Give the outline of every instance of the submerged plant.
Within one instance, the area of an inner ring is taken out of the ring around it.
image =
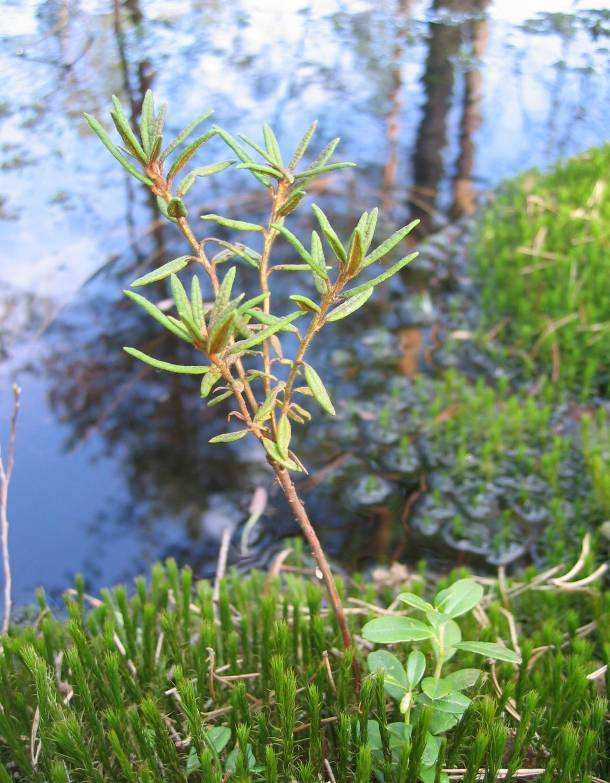
[[[125,147],[117,147],[97,120],[85,114],[91,128],[121,165],[155,194],[160,212],[177,226],[190,246],[190,254],[176,258],[133,282],[131,287],[140,287],[169,278],[175,311],[168,314],[135,291],[125,293],[171,334],[189,344],[207,360],[203,364],[179,365],[160,360],[128,346],[127,353],[159,370],[202,376],[201,395],[211,406],[230,398],[237,408],[228,414],[240,424],[239,428],[213,437],[211,443],[230,443],[250,435],[259,441],[322,572],[346,647],[350,645],[350,635],[335,583],[319,541],[297,492],[290,473],[306,470],[291,446],[292,423],[302,424],[313,416],[302,404],[313,398],[323,412],[334,416],[334,406],[317,370],[304,360],[313,338],[327,325],[351,315],[369,299],[375,287],[397,273],[418,254],[411,253],[370,279],[364,271],[395,249],[419,221],[413,221],[371,250],[379,210],[363,213],[346,242],[341,240],[321,208],[311,204],[320,229],[313,232],[307,246],[284,225],[306,194],[305,188],[318,176],[355,164],[330,162],[340,139],[332,140],[313,162],[297,170],[314,134],[317,124],[313,123],[286,164],[273,130],[265,124],[263,146],[241,136],[244,143],[261,157],[259,161],[229,133],[216,125],[189,143],[188,138],[210,116],[209,112],[198,118],[164,148],[163,133],[166,105],[156,112],[151,91],[146,92],[139,127],[132,128],[115,96],[111,116]],[[198,178],[217,174],[238,161],[228,160],[184,171],[198,150],[215,135],[222,139],[241,163],[236,167],[248,171],[269,194],[270,206],[266,226],[215,214],[202,215],[203,221],[258,238],[258,248],[212,236],[197,238],[191,226],[184,197]],[[300,272],[311,278],[318,294],[313,298],[297,291],[289,296],[297,309],[281,316],[272,306],[271,275]],[[220,266],[235,258],[258,282],[258,293],[247,300],[244,292],[234,293],[237,266],[232,266],[221,277]],[[271,264],[271,256],[275,241],[281,235],[289,244],[297,257],[296,262]],[[196,273],[192,275],[188,292],[178,275],[191,264],[206,274],[208,284],[204,290]],[[279,339],[287,334],[296,336],[296,349],[290,358]],[[294,322],[307,321],[301,333]],[[361,274],[364,281],[352,284]]]
[[[444,667],[460,650],[496,660],[518,664],[520,658],[513,650],[495,643],[463,640],[461,630],[455,619],[471,611],[483,598],[482,586],[472,579],[460,579],[436,595],[433,605],[411,592],[401,593],[397,599],[423,614],[425,619],[389,615],[372,620],[364,626],[362,634],[368,641],[381,644],[414,643],[429,643],[434,663],[432,674],[425,676],[429,667],[427,656],[419,648],[413,649],[406,660],[406,666],[393,654],[385,650],[375,650],[366,658],[371,673],[382,672],[384,688],[391,697],[399,702],[404,721],[387,724],[391,759],[385,758],[381,727],[377,721],[369,721],[368,737],[379,779],[384,780],[384,764],[399,766],[404,755],[408,760],[412,747],[421,744],[424,749],[420,769],[413,771],[423,783],[449,780],[446,774],[437,769],[444,735],[457,724],[472,702],[463,692],[477,684],[482,672],[475,668],[461,668],[445,674]]]

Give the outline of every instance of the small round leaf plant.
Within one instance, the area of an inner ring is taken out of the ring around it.
[[[201,114],[167,145],[163,139],[166,105],[156,111],[152,92],[146,92],[138,125],[133,128],[115,96],[111,117],[123,144],[116,145],[98,120],[85,113],[87,123],[118,162],[154,194],[161,214],[176,225],[189,246],[189,251],[132,282],[133,289],[168,279],[174,304],[169,312],[133,290],[124,293],[175,337],[189,344],[198,358],[189,366],[159,360],[134,347],[125,347],[127,354],[161,371],[201,376],[201,396],[210,407],[230,398],[234,405],[228,417],[239,426],[212,438],[211,443],[231,443],[249,435],[258,440],[321,569],[346,647],[352,642],[333,576],[319,541],[290,475],[306,470],[291,446],[292,425],[305,423],[315,414],[305,406],[313,401],[323,413],[334,415],[335,409],[318,371],[305,360],[308,347],[323,328],[354,313],[371,297],[376,287],[405,267],[418,254],[412,252],[371,277],[369,268],[399,246],[418,221],[411,222],[372,249],[378,214],[377,208],[362,214],[347,240],[342,240],[317,204],[311,204],[318,227],[304,243],[285,224],[317,177],[355,164],[331,161],[340,139],[333,139],[311,163],[302,164],[317,126],[314,121],[289,159],[285,159],[273,130],[265,123],[261,145],[240,135],[241,142],[218,125],[192,138],[212,113]],[[216,175],[233,165],[252,176],[269,197],[269,215],[264,225],[218,214],[201,215],[205,226],[216,225],[235,234],[233,242],[211,235],[198,238],[191,224],[184,198],[199,178]],[[298,288],[288,299],[297,307],[286,313],[275,310],[271,281],[284,274],[292,274]],[[236,157],[190,169],[191,159],[214,137],[218,137]],[[252,298],[234,290],[238,263],[259,290]],[[290,246],[293,259],[273,260],[274,243],[279,236]],[[288,334],[296,347],[290,356],[281,339]]]
[[[424,783],[449,782],[447,775],[437,768],[444,735],[457,724],[471,702],[464,692],[473,687],[483,672],[475,668],[461,668],[445,674],[443,667],[461,651],[477,654],[489,659],[518,664],[521,660],[516,652],[500,644],[463,640],[461,630],[455,619],[472,610],[484,596],[482,586],[472,579],[461,579],[437,594],[432,604],[409,592],[401,593],[397,598],[423,615],[422,619],[403,616],[385,616],[372,620],[364,626],[362,634],[366,640],[380,644],[412,643],[417,646],[409,653],[404,666],[398,657],[386,650],[375,650],[368,655],[367,662],[370,673],[382,673],[384,687],[389,696],[398,701],[403,721],[389,724],[387,728],[393,763],[398,765],[405,745],[410,745],[417,727],[423,728],[425,747],[417,779]],[[383,780],[384,755],[380,727],[377,721],[368,721],[368,740],[378,772],[378,779]],[[433,671],[428,673],[429,659],[419,647],[430,648]]]

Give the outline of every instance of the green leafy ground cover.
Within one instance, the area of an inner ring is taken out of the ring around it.
[[[482,281],[482,297],[490,327],[505,318],[503,338],[524,358],[532,376],[545,370],[562,390],[569,390],[581,398],[608,391],[610,343],[610,311],[608,291],[608,260],[610,252],[610,189],[607,176],[610,166],[610,144],[560,163],[550,173],[529,172],[504,184],[484,213],[474,250],[477,269]]]
[[[389,620],[417,626],[421,602],[466,574],[457,572],[435,584],[416,574],[393,583],[389,575],[374,582],[358,577],[340,584],[357,648],[344,654],[335,620],[327,609],[320,583],[308,574],[298,544],[285,572],[272,576],[256,571],[245,576],[234,571],[220,581],[216,598],[210,582],[194,582],[189,568],[179,570],[172,561],[154,567],[149,580],[137,579],[133,590],[117,587],[93,601],[83,591],[82,580],[66,599],[67,622],[55,616],[40,593],[37,617],[27,627],[14,627],[2,641],[0,660],[0,780],[53,782],[80,781],[304,781],[416,781],[432,754],[433,774],[423,780],[475,780],[480,768],[487,781],[495,780],[498,769],[509,769],[508,781],[522,768],[545,770],[534,777],[544,781],[592,781],[607,774],[607,692],[601,668],[610,656],[610,596],[597,579],[579,584],[595,568],[595,558],[588,554],[564,585],[550,581],[568,570],[564,565],[545,575],[531,570],[518,580],[486,581],[476,587],[478,606],[458,617],[463,640],[516,647],[522,663],[486,662],[466,645],[447,659],[442,676],[463,678],[463,671],[482,666],[482,677],[459,686],[464,692],[458,711],[426,696],[416,702],[420,715],[407,742],[395,734],[404,716],[389,677],[385,685],[378,665],[365,666],[372,649],[389,650],[408,669],[414,650],[430,672],[439,653],[430,639],[378,646],[362,637],[376,638],[369,628]],[[362,685],[358,696],[353,681],[353,658],[361,668]],[[456,617],[464,610],[446,600],[436,606]],[[439,707],[432,722],[425,702]],[[405,589],[413,596],[400,603],[396,595]]]

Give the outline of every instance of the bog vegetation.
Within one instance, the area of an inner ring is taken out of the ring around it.
[[[337,580],[355,646],[346,651],[336,619],[314,577],[292,572],[309,568],[298,542],[279,575],[230,573],[214,588],[209,582],[194,582],[190,569],[179,570],[173,560],[154,568],[149,579],[137,579],[131,596],[124,586],[102,592],[100,600],[85,595],[81,579],[66,599],[67,621],[55,617],[41,592],[35,621],[4,638],[0,658],[0,779],[60,783],[71,781],[188,781],[205,783],[227,781],[336,781],[340,783],[503,780],[531,779],[580,783],[608,775],[608,733],[603,665],[610,651],[610,595],[588,578],[593,560],[586,551],[576,568],[557,567],[541,574],[532,569],[517,580],[474,580],[460,571],[433,585],[416,573],[396,587],[389,574],[375,583],[356,576],[348,584]],[[369,662],[359,693],[353,685],[353,657]]]
[[[167,145],[163,140],[165,106],[157,109],[149,91],[138,127],[132,128],[116,98],[111,113],[119,143],[90,115],[87,123],[122,166],[154,194],[161,213],[185,237],[185,254],[134,280],[125,294],[193,353],[188,365],[145,354],[136,346],[124,348],[133,357],[161,371],[199,376],[202,405],[233,407],[212,443],[232,443],[249,436],[259,442],[310,547],[315,566],[299,540],[279,556],[269,573],[219,570],[213,586],[170,560],[130,585],[102,591],[100,599],[87,595],[81,577],[58,614],[40,591],[37,609],[2,636],[0,652],[0,781],[55,783],[200,781],[204,783],[431,783],[536,780],[546,783],[601,783],[610,776],[607,669],[610,656],[610,605],[602,528],[610,512],[608,425],[604,407],[579,409],[570,432],[557,425],[569,396],[590,402],[607,387],[607,305],[603,297],[606,191],[596,178],[608,150],[596,151],[545,176],[529,175],[507,185],[483,215],[474,250],[489,319],[502,319],[507,358],[528,381],[546,372],[554,384],[523,398],[502,378],[492,387],[451,369],[433,382],[393,387],[375,410],[373,435],[361,450],[376,464],[388,464],[393,475],[416,477],[421,454],[445,473],[426,495],[422,525],[432,527],[450,516],[451,536],[477,550],[481,521],[494,514],[493,548],[500,554],[515,543],[515,508],[519,511],[521,539],[539,523],[547,567],[483,578],[458,569],[441,579],[422,564],[417,570],[334,577],[293,481],[306,468],[293,447],[292,428],[336,410],[319,368],[308,363],[307,351],[321,330],[357,313],[383,282],[409,264],[415,252],[394,260],[413,223],[376,242],[377,209],[363,214],[343,239],[319,206],[311,205],[317,227],[305,241],[287,226],[315,178],[353,164],[333,162],[337,139],[304,164],[314,138],[315,122],[292,155],[285,156],[270,126],[264,126],[262,143],[233,136],[217,124],[201,132],[210,115],[203,114]],[[216,176],[232,166],[251,176],[269,195],[269,213],[264,225],[217,213],[201,216],[221,234],[197,237],[184,199],[200,177]],[[233,156],[191,168],[194,156],[213,139]],[[379,497],[385,480],[373,473],[354,488],[354,495]],[[274,281],[286,274],[294,281],[293,294],[279,303]],[[171,306],[158,293],[168,284]],[[347,418],[360,399],[343,405]],[[408,427],[423,423],[416,439]]]

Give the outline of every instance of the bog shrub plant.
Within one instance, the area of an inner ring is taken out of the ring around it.
[[[372,249],[379,210],[363,213],[346,241],[341,239],[322,210],[315,203],[311,206],[319,227],[304,244],[286,225],[286,219],[298,208],[308,186],[319,176],[355,164],[331,161],[340,139],[333,139],[311,163],[301,165],[317,126],[313,122],[292,155],[285,159],[273,130],[265,124],[262,145],[241,136],[242,144],[217,124],[190,142],[190,138],[212,113],[202,114],[165,147],[163,141],[166,105],[156,111],[152,92],[145,93],[139,127],[132,128],[116,96],[110,115],[124,146],[116,146],[98,120],[86,114],[87,122],[108,150],[128,172],[151,190],[164,217],[175,223],[189,246],[189,254],[173,259],[131,283],[138,288],[169,278],[174,307],[168,314],[137,292],[127,290],[125,294],[175,337],[190,344],[205,363],[181,365],[159,360],[129,346],[125,352],[161,371],[202,376],[201,395],[211,407],[230,398],[235,407],[228,415],[238,426],[211,439],[211,443],[231,443],[249,435],[259,441],[323,574],[347,647],[351,643],[334,581],[316,534],[298,495],[290,473],[306,470],[291,446],[292,426],[309,420],[313,414],[305,407],[312,398],[323,413],[334,415],[334,406],[317,370],[305,361],[307,350],[319,332],[333,322],[350,316],[367,302],[376,287],[407,265],[418,253],[411,253],[371,277],[367,270],[394,250],[419,221],[404,227]],[[242,236],[254,237],[257,247],[208,235],[199,240],[193,232],[184,198],[198,178],[217,174],[238,162],[268,193],[270,205],[266,225],[215,214],[201,215],[202,219]],[[297,308],[287,314],[276,311],[270,282],[279,275],[304,273],[310,285],[297,287],[288,299]],[[214,136],[226,144],[236,158],[189,169],[193,156]],[[222,271],[234,259],[257,281],[258,293],[247,299],[245,291],[235,291],[237,264]],[[272,253],[278,236],[289,244],[295,262],[274,263]],[[290,356],[280,337],[294,335],[296,347]],[[186,287],[178,275],[187,268],[196,269]],[[203,272],[206,286],[202,286],[197,271]]]

